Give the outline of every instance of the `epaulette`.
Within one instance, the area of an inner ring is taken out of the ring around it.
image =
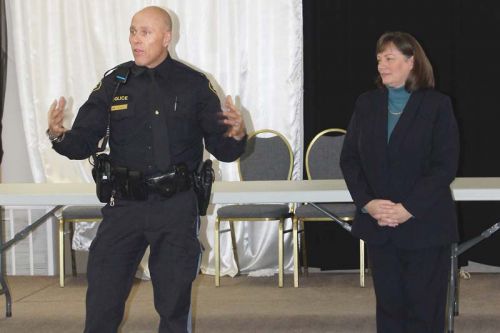
[[[103,77],[105,77],[111,73],[115,70],[119,68],[130,68],[134,65],[134,61],[129,61],[124,63],[123,63],[116,66],[108,70],[104,73]]]

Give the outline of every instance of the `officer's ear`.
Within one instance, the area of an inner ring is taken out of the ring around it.
[[[168,45],[169,45],[171,41],[172,35],[171,31],[167,31],[164,33],[163,40],[163,45],[164,47],[168,47]]]

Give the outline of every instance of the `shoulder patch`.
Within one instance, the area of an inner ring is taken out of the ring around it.
[[[209,79],[208,81],[208,85],[210,90],[216,95],[217,95],[217,93],[215,89],[211,83]]]
[[[94,87],[92,91],[94,92],[99,90],[101,88],[102,84],[102,80],[100,81],[99,81],[97,85]]]

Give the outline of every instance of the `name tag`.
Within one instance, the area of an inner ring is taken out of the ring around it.
[[[117,111],[124,110],[128,109],[128,104],[120,104],[116,105],[112,105],[111,107],[111,111]]]

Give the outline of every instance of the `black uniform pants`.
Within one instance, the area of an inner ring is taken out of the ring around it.
[[[87,275],[88,281],[85,333],[116,333],[122,320],[126,301],[132,286],[134,275],[148,245],[150,246],[149,268],[153,285],[155,307],[160,316],[159,332],[188,332],[188,324],[191,296],[191,285],[197,274],[200,252],[200,244],[197,237],[198,227],[198,217],[196,197],[192,189],[176,194],[168,199],[155,195],[144,201],[135,201],[115,200],[115,206],[106,205],[103,209],[103,220],[100,224],[97,234],[90,248]]]
[[[450,246],[435,247],[415,250],[397,249],[391,242],[383,245],[368,245],[368,253],[370,259],[376,297],[376,304],[377,332],[382,333],[443,333],[445,329],[447,289],[450,267]]]

